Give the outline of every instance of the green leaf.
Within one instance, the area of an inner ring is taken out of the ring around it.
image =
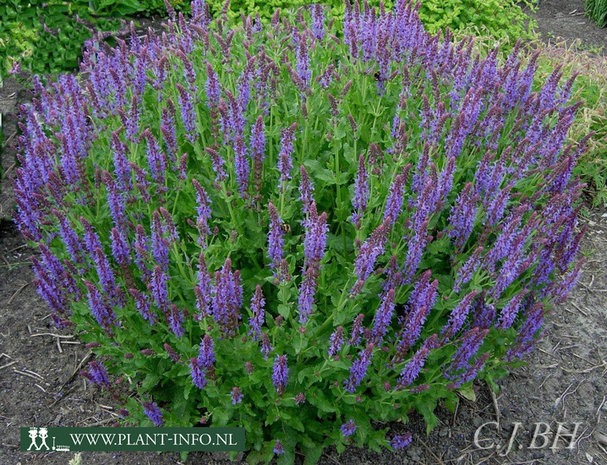
[[[460,387],[457,391],[461,396],[468,400],[472,402],[476,402],[476,394],[473,386],[471,382],[470,384]]]
[[[278,307],[278,311],[281,316],[286,320],[288,320],[290,316],[291,311],[291,307],[288,305],[283,304],[279,304]]]
[[[426,431],[428,435],[434,428],[438,425],[439,421],[438,417],[434,414],[434,410],[436,405],[436,401],[426,398],[425,401],[417,403],[416,408],[423,417],[426,424]]]
[[[319,460],[323,452],[323,448],[315,446],[316,447],[312,447],[300,446],[303,452],[305,457],[304,462],[305,465],[315,465]]]

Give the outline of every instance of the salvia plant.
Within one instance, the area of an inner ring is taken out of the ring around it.
[[[199,424],[246,427],[250,461],[293,461],[296,450],[314,464],[324,447],[354,445],[402,449],[413,439],[405,430],[389,431],[387,425],[419,411],[430,430],[438,421],[433,411],[439,402],[452,407],[459,393],[470,395],[471,381],[480,375],[490,382],[532,349],[546,313],[566,296],[580,274],[578,212],[582,184],[570,174],[586,143],[566,145],[566,135],[580,104],[568,102],[573,80],[562,83],[557,69],[536,93],[531,90],[537,61],[520,59],[517,47],[503,64],[498,63],[496,50],[483,57],[472,54],[472,39],[454,43],[449,34],[431,36],[425,32],[414,5],[402,0],[390,11],[347,3],[344,24],[333,25],[322,6],[310,6],[288,17],[277,11],[267,26],[249,16],[236,26],[220,16],[211,22],[204,2],[195,0],[190,20],[170,10],[165,31],[108,45],[95,40],[84,53],[80,78],[68,74],[46,84],[35,78],[36,100],[22,110],[21,165],[16,183],[18,227],[40,250],[32,260],[39,294],[49,303],[56,326],[70,326],[98,356],[83,374],[124,404],[123,420],[132,424],[178,426]]]

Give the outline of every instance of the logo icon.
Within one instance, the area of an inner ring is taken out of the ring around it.
[[[31,441],[27,451],[31,451],[32,449],[37,451],[44,450],[51,450],[46,441],[48,437],[48,429],[45,427],[37,428],[33,427],[29,429],[28,435]],[[37,440],[40,437],[40,442],[38,445]]]

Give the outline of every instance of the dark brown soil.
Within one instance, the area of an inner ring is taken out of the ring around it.
[[[413,415],[407,429],[414,433],[414,442],[405,451],[377,453],[352,447],[340,456],[333,450],[322,456],[322,464],[498,464],[607,464],[607,387],[607,346],[603,343],[607,337],[607,212],[593,209],[584,221],[589,228],[582,247],[589,258],[580,281],[568,300],[550,313],[546,323],[546,336],[526,360],[529,365],[517,369],[500,383],[501,391],[494,398],[486,385],[475,385],[477,402],[461,399],[455,414],[439,408],[440,425],[427,437],[423,420]],[[0,191],[0,464],[66,464],[75,454],[54,452],[46,454],[19,452],[19,426],[107,426],[115,421],[117,407],[110,398],[86,383],[77,373],[87,359],[88,351],[66,330],[58,331],[49,323],[49,311],[30,283],[34,277],[28,259],[33,252],[9,220],[14,207],[9,184],[4,179]],[[539,11],[534,14],[545,39],[558,36],[570,40],[581,39],[583,46],[593,48],[607,45],[607,29],[601,29],[578,13],[583,12],[583,0],[541,0]],[[16,103],[27,100],[28,96],[14,80],[8,79],[0,93],[0,112],[4,114],[3,128],[10,145],[2,154],[2,168],[9,178],[15,171],[14,151],[9,147],[16,136],[15,118],[6,115],[13,111]],[[81,454],[83,464],[165,465],[181,463],[178,453],[85,453]],[[546,422],[554,434],[558,421],[571,430],[576,422],[580,423],[572,450],[562,441],[553,448],[529,448],[537,422]],[[474,443],[474,433],[481,424],[499,420],[501,431],[488,424],[480,438],[506,445],[516,424],[521,424],[511,451],[491,449],[479,450]],[[229,462],[226,454],[196,454],[188,456],[187,464],[216,464]]]
[[[570,45],[577,40],[585,49],[595,49],[603,47],[601,54],[607,54],[607,28],[601,28],[594,22],[584,15],[584,8],[585,0],[539,0],[539,6],[537,11],[530,14],[537,20],[538,28],[543,40],[554,42],[564,38]]]

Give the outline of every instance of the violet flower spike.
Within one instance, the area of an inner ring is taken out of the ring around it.
[[[357,428],[357,427],[352,419],[349,420],[349,421],[341,425],[340,429],[343,436],[346,437],[353,435]]]
[[[274,350],[274,349],[271,344],[268,334],[264,331],[261,336],[261,345],[260,349],[264,357],[264,360],[267,360],[269,353]]]
[[[233,387],[231,393],[231,397],[232,405],[234,405],[238,404],[242,402],[244,396],[242,392],[237,386]]]
[[[359,353],[359,357],[353,362],[350,371],[350,375],[348,379],[344,381],[344,386],[345,390],[351,393],[355,392],[357,387],[360,385],[365,376],[373,354],[374,344],[370,342],[365,349]]]
[[[163,425],[163,419],[162,412],[159,408],[155,402],[142,402],[144,412],[149,419],[153,422],[155,426],[159,427]]]
[[[93,362],[89,362],[88,378],[95,384],[102,385],[108,387],[110,384],[106,369],[101,362],[91,361]]]
[[[252,315],[249,321],[249,326],[250,328],[248,334],[255,340],[259,340],[261,336],[261,327],[264,325],[265,315],[264,309],[265,301],[262,290],[260,285],[257,285],[253,296],[251,300],[251,309]]]
[[[311,205],[314,201],[313,195],[314,187],[305,168],[303,164],[300,167],[300,177],[301,177],[299,189],[300,195],[300,200],[302,201],[303,209],[304,214],[309,214]]]
[[[279,455],[281,455],[285,453],[284,447],[283,446],[281,442],[277,439],[275,442],[274,448],[273,450],[274,454]]]
[[[390,442],[390,446],[395,450],[403,449],[404,448],[408,446],[412,441],[412,435],[409,431],[403,435],[397,435],[392,438]]]
[[[305,230],[304,243],[304,253],[305,259],[304,268],[311,264],[317,267],[324,255],[326,244],[328,230],[327,219],[327,213],[323,212],[320,216],[317,212],[315,203],[312,203],[309,218],[303,221]]]
[[[274,367],[273,368],[272,381],[276,391],[279,396],[282,396],[286,390],[288,374],[287,359],[287,355],[278,355],[275,359]]]
[[[330,345],[328,351],[329,357],[334,357],[341,349],[344,343],[343,336],[344,329],[343,326],[338,326],[335,331],[331,334],[330,339]]]
[[[352,200],[352,204],[354,212],[351,217],[351,221],[358,227],[359,221],[362,217],[363,214],[366,209],[370,194],[368,182],[368,175],[365,164],[364,155],[359,155],[359,166],[354,186],[354,195]]]
[[[231,271],[231,259],[227,258],[222,269],[216,272],[215,279],[215,284],[212,289],[212,301],[211,303],[212,313],[223,333],[229,336],[233,335],[241,317],[239,313],[242,302],[242,288],[239,270]]]
[[[212,285],[211,282],[211,277],[208,271],[204,256],[201,252],[199,256],[198,273],[197,272],[198,283],[194,289],[197,301],[198,317],[199,320],[209,315],[210,314],[211,292]]]
[[[268,206],[270,221],[268,236],[268,254],[273,262],[269,265],[276,272],[284,255],[284,231],[282,227],[283,223],[276,208],[272,202],[269,202]]]
[[[116,324],[116,315],[112,309],[104,300],[101,294],[93,284],[85,280],[85,285],[87,289],[88,300],[89,306],[94,317],[100,326],[110,335],[112,331],[112,327]]]
[[[395,302],[394,303],[395,289],[390,289],[385,295],[380,305],[376,312],[371,333],[371,340],[374,344],[379,345],[383,339],[387,329],[390,324],[394,310]]]
[[[294,144],[294,132],[298,124],[294,122],[291,126],[282,130],[281,141],[281,148],[278,157],[277,165],[280,175],[280,181],[284,189],[286,181],[291,180],[291,175],[290,173],[293,166],[291,156],[294,151],[293,142]]]

